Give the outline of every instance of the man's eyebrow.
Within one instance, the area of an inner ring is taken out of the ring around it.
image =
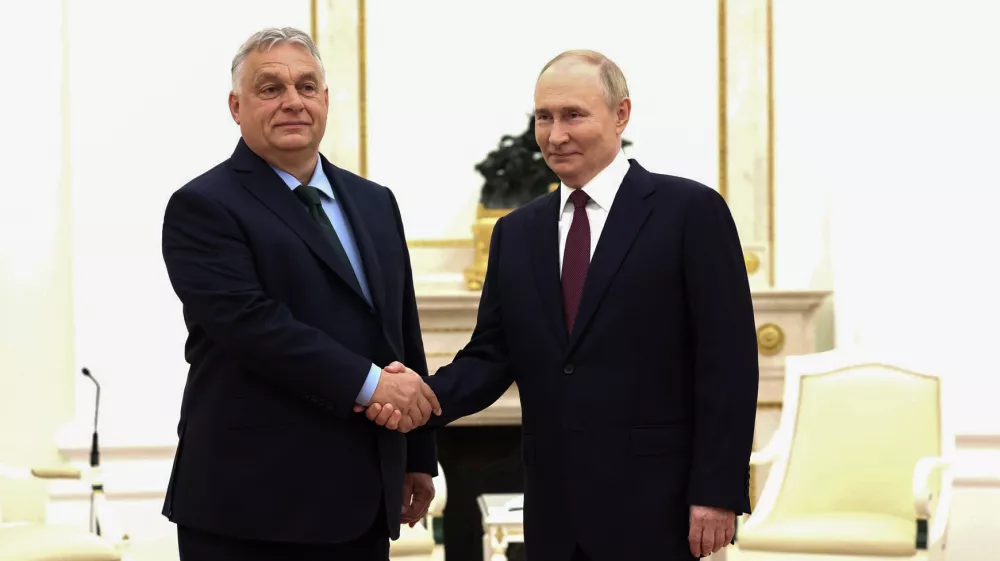
[[[254,83],[258,84],[269,81],[276,81],[280,82],[281,78],[276,74],[271,72],[264,71],[259,73],[255,76]]]

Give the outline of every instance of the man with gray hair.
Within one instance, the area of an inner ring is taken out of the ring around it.
[[[522,418],[525,549],[528,561],[685,561],[717,552],[733,539],[736,514],[749,512],[749,462],[755,419],[758,377],[757,350],[752,301],[737,230],[725,200],[713,189],[684,178],[650,172],[622,153],[622,135],[630,120],[632,104],[622,70],[603,54],[585,50],[564,52],[543,67],[535,86],[535,136],[546,163],[561,178],[560,188],[506,215],[495,224],[476,327],[469,343],[427,382],[439,396],[445,414],[429,419],[432,427],[487,408],[515,381],[519,390]],[[399,422],[375,400],[367,409],[367,417],[392,429]]]
[[[166,206],[161,250],[172,287],[181,301],[188,334],[185,354],[190,366],[178,423],[179,441],[162,514],[177,524],[181,561],[268,560],[387,561],[390,538],[398,538],[400,522],[412,525],[424,516],[433,497],[437,462],[432,433],[400,434],[441,412],[435,396],[424,381],[426,370],[409,256],[399,210],[392,191],[333,165],[318,152],[327,121],[328,91],[319,54],[308,34],[285,27],[256,32],[233,59],[229,110],[242,135],[231,157],[174,192]],[[370,423],[351,408],[373,402],[392,404],[395,432]],[[400,372],[383,368],[402,363],[411,368]]]

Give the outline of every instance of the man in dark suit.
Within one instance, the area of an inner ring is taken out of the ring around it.
[[[433,496],[437,464],[432,432],[402,434],[374,425],[352,411],[352,405],[374,401],[392,403],[410,419],[424,423],[438,402],[423,380],[426,371],[409,258],[399,210],[390,190],[334,166],[317,152],[326,125],[328,93],[317,48],[305,33],[289,28],[263,30],[248,39],[234,61],[230,110],[243,136],[229,159],[179,189],[170,199],[164,216],[162,250],[170,281],[181,302],[189,335],[184,354],[191,365],[180,414],[179,441],[163,512],[177,527],[182,561],[312,560],[387,561],[390,538],[398,537],[400,521],[411,524],[423,517]],[[381,368],[398,359],[414,370],[393,374]]]
[[[595,561],[686,560],[716,552],[733,539],[735,515],[749,511],[749,458],[755,421],[758,369],[753,307],[740,242],[728,207],[718,192],[688,179],[651,173],[621,154],[621,140],[632,106],[623,74],[613,62],[593,51],[570,51],[555,58],[540,74],[535,91],[536,137],[547,163],[563,181],[559,189],[508,214],[496,223],[490,247],[488,270],[472,339],[452,362],[427,380],[441,401],[443,416],[429,419],[428,427],[488,408],[515,381],[520,394],[523,433],[525,552],[531,561],[591,559]],[[398,424],[374,402],[367,417],[391,428]]]

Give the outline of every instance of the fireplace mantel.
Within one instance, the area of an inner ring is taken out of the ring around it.
[[[790,355],[816,352],[816,311],[830,293],[825,291],[783,290],[757,290],[752,292],[758,338],[760,373],[761,378],[758,401],[765,408],[779,406],[783,391],[784,359]],[[458,351],[467,343],[475,326],[480,292],[429,284],[417,288],[417,300],[430,373],[450,362]],[[520,408],[516,386],[512,386],[503,397],[486,410],[455,422],[460,425],[515,425],[520,423]]]

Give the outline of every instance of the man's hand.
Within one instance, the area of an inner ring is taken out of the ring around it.
[[[432,413],[440,415],[442,410],[435,394],[418,374],[398,362],[394,362],[382,370],[382,375],[367,408],[367,418],[387,428],[405,433],[426,423]],[[355,405],[354,412],[365,411],[365,406]]]
[[[690,551],[696,557],[706,557],[720,550],[733,539],[735,528],[735,512],[717,508],[698,506],[691,506],[690,513],[689,539]]]
[[[432,478],[429,474],[419,473],[407,473],[404,477],[404,481],[402,499],[403,499],[401,523],[412,527],[422,519],[427,513],[429,506],[435,495],[435,490]]]

